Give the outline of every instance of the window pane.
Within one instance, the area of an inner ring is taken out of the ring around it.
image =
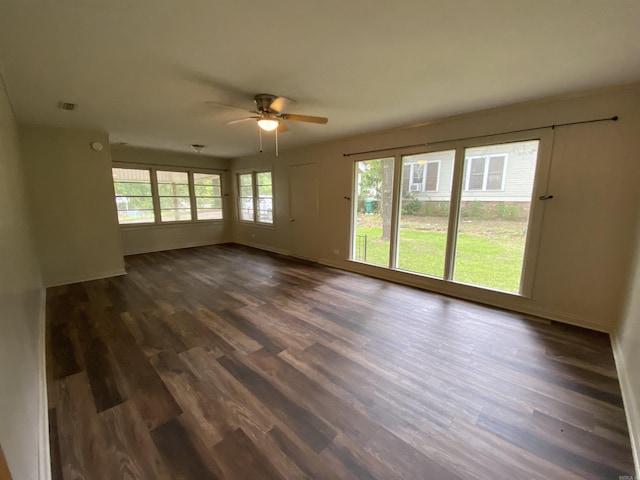
[[[198,220],[214,220],[223,218],[223,214],[221,209],[198,209],[197,214]]]
[[[194,181],[194,185],[216,186],[220,186],[220,174],[213,174],[193,173]]]
[[[153,210],[129,210],[127,211],[118,211],[118,219],[120,224],[147,223],[151,223],[155,222],[155,216]]]
[[[253,190],[251,186],[241,186],[240,189],[240,196],[243,197],[252,197],[253,195]]]
[[[387,158],[355,162],[355,206],[352,245],[352,259],[378,265],[389,266],[390,252],[394,158]]]
[[[442,278],[444,274],[444,266],[449,216],[449,212],[455,150],[404,156],[402,164],[402,186],[400,203],[401,207],[398,235],[398,251],[397,268],[404,270]],[[416,172],[416,165],[426,166],[427,182],[426,192],[412,188],[415,184],[415,175],[411,175],[411,171]],[[436,192],[438,183],[440,187]]]
[[[196,199],[196,204],[198,209],[205,208],[211,208],[222,209],[222,199],[219,197],[201,197]]]
[[[181,184],[176,184],[158,183],[158,192],[160,196],[189,196],[189,189],[188,184],[183,185]]]
[[[188,184],[188,174],[185,172],[163,171],[157,171],[157,177],[158,183],[179,184]]]
[[[261,196],[258,200],[258,217],[257,221],[265,223],[273,223],[273,216],[272,197],[265,197]]]
[[[489,162],[487,175],[494,175],[494,180],[487,180],[487,190],[491,190],[490,185],[497,185],[500,176],[500,187],[493,191],[475,191],[471,188],[462,192],[454,272],[453,279],[458,282],[509,292],[519,293],[531,202],[539,142],[531,141],[471,148],[466,150],[465,172],[471,163],[471,175],[480,167],[485,168],[485,159]]]
[[[116,197],[117,208],[119,211],[134,210],[149,210],[153,211],[153,202],[151,197],[126,197]]]
[[[201,196],[216,197],[221,197],[221,187],[219,186],[198,185],[194,185],[194,190],[197,197]]]
[[[131,195],[140,196],[151,196],[151,187],[150,183],[143,183],[123,181],[114,181],[114,185],[116,196],[127,196]]]
[[[190,197],[160,197],[160,209],[176,209],[180,208],[182,209],[186,209],[190,208]]]
[[[239,215],[241,220],[250,221],[254,221],[253,198],[248,198],[240,197],[239,202]]]
[[[150,170],[122,168],[113,168],[112,173],[116,198],[116,205],[118,212],[118,220],[120,224],[139,223],[155,223],[155,217],[152,198]]]
[[[262,173],[257,173],[257,185],[271,185],[272,181],[271,172],[260,172]]]
[[[260,196],[271,196],[272,194],[272,186],[270,185],[266,186],[262,185],[259,185],[258,188],[258,192]]]
[[[252,178],[252,174],[240,174],[239,177],[239,182],[240,186],[251,186],[253,185]]]
[[[161,209],[161,219],[163,222],[180,221],[188,221],[192,219],[191,212],[190,208],[186,209]]]

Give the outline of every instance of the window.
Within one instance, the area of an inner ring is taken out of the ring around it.
[[[222,204],[221,177],[217,174],[193,173],[194,191],[196,202],[196,208],[197,220],[223,219]]]
[[[481,156],[467,157],[465,164],[465,190],[472,191],[488,191],[503,190],[505,175],[507,154],[498,154],[500,155]]]
[[[150,170],[136,169],[113,168],[112,173],[113,177],[118,218],[119,224],[151,223],[155,223],[155,214],[153,204]]]
[[[157,177],[158,193],[160,204],[161,222],[185,221],[192,220],[191,205],[189,190],[189,181],[187,172],[157,171],[156,173]]]
[[[526,264],[535,258],[535,248],[528,248],[534,226],[540,226],[540,215],[533,216],[534,181],[537,174],[540,139],[519,140],[508,143],[477,146],[461,144],[455,149],[359,161],[355,161],[353,222],[350,259],[366,263],[509,293],[529,294],[531,285],[530,276],[526,275]],[[399,183],[393,180],[395,171],[402,175]],[[547,178],[543,171],[540,178]]]
[[[238,174],[238,205],[239,219],[242,221],[267,224],[274,224],[273,209],[273,197],[272,172],[252,172]]]
[[[220,174],[189,170],[177,171],[151,167],[144,169],[119,166],[112,169],[119,223],[124,224],[177,222],[223,220],[222,181]]]
[[[440,160],[430,161],[418,160],[417,162],[404,164],[410,169],[407,178],[409,180],[408,189],[411,192],[438,192]],[[403,167],[403,171],[407,170]]]

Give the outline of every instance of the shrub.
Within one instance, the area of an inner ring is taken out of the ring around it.
[[[425,203],[415,199],[411,200],[402,202],[402,208],[401,213],[404,215],[420,215],[422,208],[422,204]]]

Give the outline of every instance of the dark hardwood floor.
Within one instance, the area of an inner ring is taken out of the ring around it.
[[[47,296],[47,350],[51,454],[54,479],[499,479],[616,479],[633,473],[631,448],[608,335],[531,318],[238,246],[222,245],[126,257],[128,275],[48,289]]]

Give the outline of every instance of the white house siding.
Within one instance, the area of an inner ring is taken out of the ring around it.
[[[500,154],[506,154],[506,165],[504,189],[485,191],[465,189],[467,173],[466,168],[463,177],[463,186],[462,201],[520,202],[530,202],[537,155],[537,141],[530,141],[517,143],[476,147],[467,150],[467,157]],[[410,162],[440,160],[440,166],[438,188],[438,192],[413,192],[417,199],[427,201],[446,201],[450,197],[453,168],[453,161],[446,151],[440,156],[434,153],[414,155],[405,157],[407,161],[403,168],[403,194],[409,193],[409,180]]]

